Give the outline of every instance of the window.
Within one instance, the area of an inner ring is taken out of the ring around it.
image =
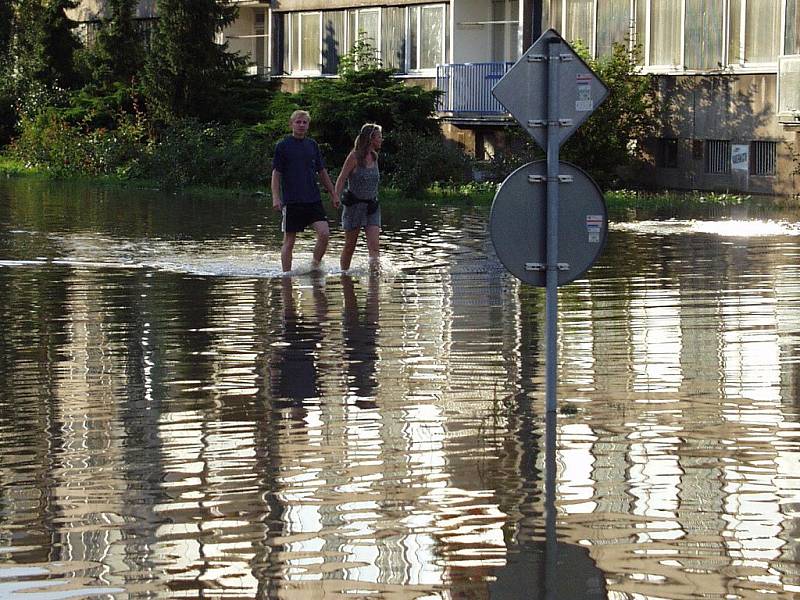
[[[495,62],[515,61],[520,56],[519,39],[519,0],[492,0],[490,20],[492,21],[491,27],[492,59]]]
[[[401,34],[405,29],[405,14],[406,12],[404,7],[385,7],[383,11],[381,22],[381,60],[384,67],[393,69],[400,72],[404,72],[406,68],[404,40],[405,36]]]
[[[346,53],[347,48],[346,39],[346,15],[345,11],[324,11],[322,19],[323,26],[322,41],[322,74],[336,74],[338,71],[339,61],[342,55]]]
[[[789,55],[800,54],[800,0],[786,0],[786,22],[784,38],[784,46],[783,53]]]
[[[372,45],[376,50],[380,50],[380,31],[379,29],[380,15],[379,9],[363,9],[355,11],[356,20],[355,21],[355,28],[351,39],[356,40],[362,37]]]
[[[253,32],[254,36],[252,53],[258,74],[264,73],[268,63],[266,55],[266,50],[267,46],[266,39],[267,32],[266,27],[266,12],[264,8],[254,10],[254,21]]]
[[[663,168],[678,168],[678,140],[673,138],[663,138],[659,140],[657,160],[657,166]]]
[[[354,43],[361,36],[374,46],[384,66],[402,72],[432,69],[445,62],[448,37],[445,3],[425,5],[377,7],[290,13],[279,13],[275,27],[276,66],[283,74],[337,74],[341,56],[351,51]],[[505,0],[511,4],[519,0]]]
[[[410,11],[420,13],[417,20],[418,30],[412,38],[411,54],[416,56],[416,69],[434,69],[436,65],[444,62],[445,20],[445,10],[443,5],[432,6],[410,7]]]
[[[703,159],[704,153],[704,144],[702,140],[693,139],[692,142],[692,159],[698,161]]]
[[[612,46],[614,42],[627,44],[632,41],[633,34],[632,30],[633,20],[631,13],[631,0],[609,0],[597,3],[596,56],[611,55]]]
[[[564,27],[562,33],[565,38],[570,41],[576,41],[580,40],[585,46],[591,50],[594,45],[593,33],[594,31],[594,0],[568,0],[565,5],[566,11]]]
[[[711,174],[726,174],[730,173],[731,150],[729,140],[705,140],[705,172]]]
[[[729,63],[733,64],[758,63],[774,63],[780,51],[781,29],[781,12],[782,0],[730,0],[730,18]],[[787,12],[790,7],[787,3]]]
[[[683,0],[651,0],[651,10],[649,14],[649,49],[648,56],[650,65],[676,66],[681,64],[681,16]]]
[[[314,13],[301,13],[298,20],[299,58],[300,71],[321,71],[321,66],[320,62],[321,56],[321,26],[320,28],[321,15],[318,11]]]
[[[724,4],[718,0],[686,0],[686,7],[684,41],[684,66],[689,69],[714,69],[720,67],[723,60]]]
[[[771,141],[753,141],[750,145],[750,174],[760,176],[771,176],[776,174],[777,152],[777,142]]]

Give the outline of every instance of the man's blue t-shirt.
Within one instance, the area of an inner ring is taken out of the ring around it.
[[[322,201],[317,181],[317,173],[326,168],[318,145],[313,139],[288,136],[276,145],[272,165],[274,169],[281,173],[281,182],[282,204],[312,203]]]

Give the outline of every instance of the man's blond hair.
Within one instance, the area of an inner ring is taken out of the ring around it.
[[[299,117],[305,117],[309,122],[311,119],[309,112],[305,110],[299,109],[293,112],[290,117],[290,122],[292,122],[298,118]]]

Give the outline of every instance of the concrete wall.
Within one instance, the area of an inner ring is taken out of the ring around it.
[[[777,76],[773,74],[690,76],[683,77],[659,76],[659,90],[662,101],[662,137],[678,139],[677,169],[656,167],[657,141],[653,144],[653,163],[647,173],[631,174],[643,183],[651,181],[657,187],[662,187],[771,194],[784,194],[797,192],[799,180],[791,175],[796,165],[792,160],[787,142],[798,148],[800,128],[780,123],[775,113],[777,100]],[[696,151],[705,140],[729,140],[732,145],[747,145],[753,141],[777,141],[777,167],[775,176],[756,176],[743,171],[733,171],[728,174],[706,174],[704,156]]]

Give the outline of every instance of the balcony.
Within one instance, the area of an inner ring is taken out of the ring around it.
[[[446,64],[437,66],[437,88],[443,92],[439,102],[438,111],[454,118],[481,119],[506,117],[508,114],[504,107],[492,96],[491,90],[498,80],[513,66],[514,62],[492,62],[484,63]]]

